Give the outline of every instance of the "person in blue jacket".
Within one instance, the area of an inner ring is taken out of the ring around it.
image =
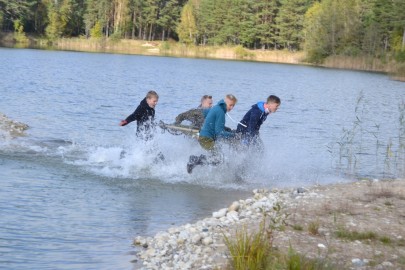
[[[245,114],[243,118],[239,123],[237,127],[236,132],[240,134],[242,144],[249,146],[253,145],[260,146],[262,144],[259,136],[259,132],[260,128],[263,123],[267,118],[270,113],[275,113],[278,109],[281,103],[281,101],[279,97],[273,95],[269,95],[266,102],[261,101],[256,104],[252,105],[251,109]]]
[[[216,165],[219,163],[216,142],[221,139],[231,139],[235,137],[235,132],[227,131],[225,127],[225,114],[233,109],[237,102],[237,98],[233,94],[228,94],[225,98],[221,100],[213,107],[211,109],[206,117],[203,125],[200,131],[198,140],[200,144],[205,150],[209,151],[211,155],[208,159],[205,155],[195,156],[194,155],[190,156],[189,161],[187,165],[187,172],[192,174],[192,170],[198,165],[205,165],[207,164]]]

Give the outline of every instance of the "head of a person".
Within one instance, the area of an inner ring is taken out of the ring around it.
[[[233,109],[237,102],[237,98],[233,95],[232,94],[228,94],[228,96],[227,94],[224,100],[226,104],[226,108],[227,112],[229,112]]]
[[[204,95],[201,99],[201,103],[200,107],[205,109],[207,108],[211,108],[213,104],[212,96],[210,95]]]
[[[273,113],[277,111],[281,103],[281,102],[280,98],[274,95],[270,95],[267,99],[267,102],[265,104],[265,109],[266,107],[269,111],[269,112]]]
[[[153,91],[149,91],[146,96],[146,101],[149,107],[153,108],[157,105],[159,97],[157,93],[156,92],[152,90]]]

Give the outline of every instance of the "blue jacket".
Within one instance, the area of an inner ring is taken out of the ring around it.
[[[215,140],[219,138],[229,138],[234,137],[234,133],[225,131],[225,120],[226,108],[226,104],[224,100],[220,100],[217,104],[209,110],[202,127],[199,135],[202,137],[207,137]]]
[[[238,132],[242,133],[242,137],[246,139],[250,142],[254,137],[259,136],[259,131],[261,126],[266,119],[268,115],[269,114],[265,112],[264,106],[264,102],[258,102],[258,103],[252,106],[251,108],[245,115],[238,125],[237,128],[236,132]],[[244,124],[245,126],[241,125],[240,123]]]

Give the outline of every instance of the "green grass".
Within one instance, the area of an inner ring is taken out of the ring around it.
[[[377,239],[377,235],[376,233],[371,231],[365,232],[350,231],[345,228],[341,227],[335,232],[337,237],[339,238],[346,239],[351,241],[362,240],[375,240]]]
[[[309,222],[308,228],[308,232],[312,235],[319,235],[319,229],[320,225],[319,221],[314,221],[310,223]]]
[[[392,243],[391,237],[390,239],[388,236],[381,236],[380,238],[379,236],[379,241],[380,241],[384,244],[388,245]]]
[[[401,246],[401,241],[396,241],[387,236],[383,235],[381,236],[374,232],[370,231],[362,232],[354,231],[350,231],[345,228],[341,227],[335,232],[337,237],[343,239],[345,239],[351,241],[362,240],[379,241],[382,243],[386,245],[394,245]]]
[[[250,269],[248,270],[264,269],[267,259],[267,255],[271,248],[271,243],[268,238],[268,235],[265,233],[263,224],[261,224],[259,232],[255,233],[249,233],[247,228],[243,227],[241,230],[237,230],[236,233],[235,238],[230,238],[224,235],[225,242],[228,248],[231,255],[231,264],[234,269]]]
[[[230,269],[237,270],[257,270],[261,269],[278,270],[282,270],[286,269],[291,270],[313,270],[336,269],[333,265],[328,262],[325,258],[310,259],[297,252],[291,247],[287,253],[283,253],[272,246],[275,230],[271,229],[272,225],[271,223],[267,229],[265,222],[265,217],[258,230],[253,232],[249,231],[246,226],[236,231],[235,235],[231,237],[224,235],[225,244],[227,246],[231,256],[230,263]],[[302,230],[301,226],[295,227]]]
[[[301,225],[295,224],[296,225],[292,225],[292,228],[297,231],[303,231],[303,227]]]

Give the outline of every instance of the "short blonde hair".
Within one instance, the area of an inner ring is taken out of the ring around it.
[[[226,98],[232,101],[236,104],[237,102],[237,98],[232,94],[228,94],[227,93]]]
[[[149,99],[153,97],[156,97],[154,98],[159,99],[159,97],[157,93],[154,91],[152,90],[148,92],[146,96],[147,99]]]

